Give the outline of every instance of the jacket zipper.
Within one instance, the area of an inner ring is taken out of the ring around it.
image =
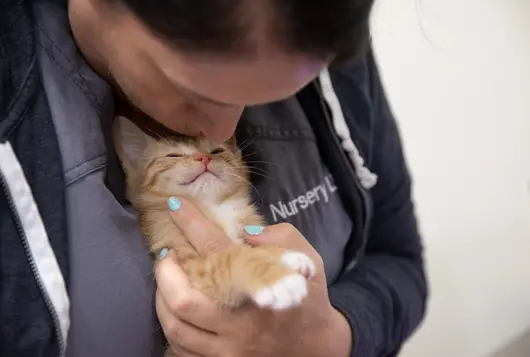
[[[354,170],[353,164],[346,155],[336,134],[334,129],[330,110],[322,94],[318,83],[314,82],[301,91],[299,98],[308,118],[312,116],[313,120],[310,119],[315,130],[315,134],[320,138],[320,146],[323,153],[327,151],[331,160],[328,159],[328,165],[334,165],[337,172],[355,185],[355,191],[343,186],[343,191],[349,200],[351,215],[354,226],[354,232],[346,248],[345,257],[345,262],[341,274],[342,275],[352,270],[362,258],[367,244],[370,226],[370,222],[372,214],[371,199],[367,191],[361,184]],[[308,108],[309,105],[314,105],[319,108]]]
[[[33,274],[43,297],[46,306],[51,314],[55,333],[59,343],[60,357],[65,357],[66,344],[62,336],[58,315],[45,289],[37,269],[35,262],[31,253],[25,232],[21,224],[18,212],[12,198],[6,181],[2,173],[0,171],[0,185],[2,188],[8,204],[9,208],[13,215],[15,224],[20,237]]]

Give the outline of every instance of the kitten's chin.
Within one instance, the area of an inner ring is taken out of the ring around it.
[[[220,180],[218,176],[210,171],[206,171],[200,174],[190,182],[188,183],[189,185],[198,184],[204,185],[205,184],[210,184],[215,183],[215,182]]]
[[[187,193],[199,199],[214,200],[227,195],[233,190],[232,186],[223,180],[222,177],[218,177],[215,173],[205,172],[197,177],[193,182],[185,186]]]
[[[205,172],[199,174],[191,179],[185,182],[181,183],[181,185],[186,186],[191,186],[199,184],[202,185],[210,183],[214,183],[215,181],[219,181],[219,177],[215,174],[213,172],[207,171],[203,171]]]

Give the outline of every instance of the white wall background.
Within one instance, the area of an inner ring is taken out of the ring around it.
[[[406,151],[415,181],[415,199],[425,241],[427,265],[432,289],[428,315],[423,326],[402,352],[402,357],[485,357],[530,326],[530,0],[377,0],[373,21],[374,44],[389,97],[402,131]]]

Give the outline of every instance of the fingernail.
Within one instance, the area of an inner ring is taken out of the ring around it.
[[[182,206],[182,202],[178,199],[175,197],[170,197],[168,200],[168,205],[170,210],[173,211],[177,211]]]
[[[168,248],[163,248],[160,253],[159,258],[159,260],[161,260],[166,256],[168,252]]]
[[[264,228],[263,226],[259,225],[245,225],[244,228],[247,234],[254,236],[260,235],[263,232]]]

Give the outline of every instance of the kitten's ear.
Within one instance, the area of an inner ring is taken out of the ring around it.
[[[235,134],[233,136],[228,139],[225,143],[229,150],[235,153],[236,152],[239,150],[237,144],[237,142]]]
[[[149,144],[155,140],[146,134],[137,126],[131,121],[124,117],[120,116],[115,119],[113,125],[115,147],[118,156],[126,173],[129,174],[139,169],[139,165],[146,150]]]

